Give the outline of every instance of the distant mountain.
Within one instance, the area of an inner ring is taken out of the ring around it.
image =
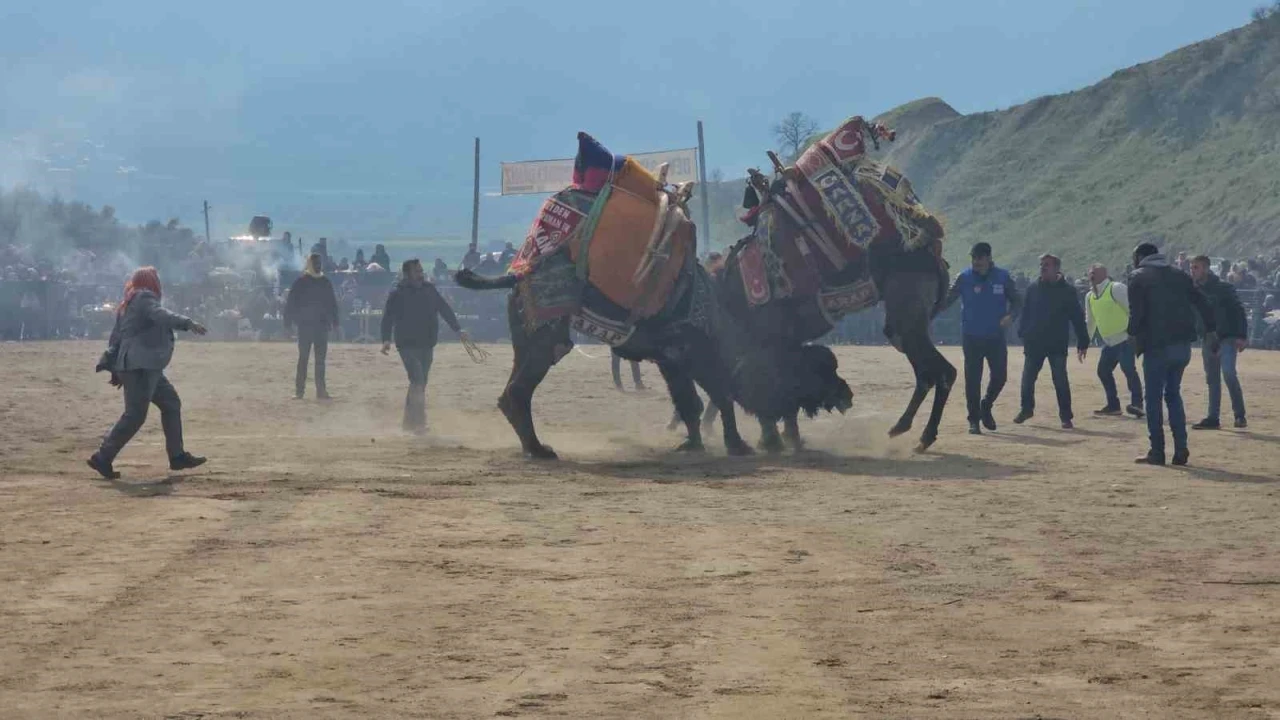
[[[945,216],[949,233],[947,257],[965,263],[969,246],[982,239],[992,243],[1002,265],[1030,269],[1043,251],[1062,255],[1068,272],[1078,275],[1093,260],[1122,268],[1133,245],[1148,239],[1168,248],[1234,257],[1280,250],[1280,15],[1273,16],[1117,73],[1096,85],[1068,94],[1044,97],[1005,110],[961,115],[939,98],[926,98],[898,107],[876,118],[898,130],[898,140],[883,153],[885,159],[905,172],[926,204]],[[721,241],[743,231],[723,222],[730,213],[719,204],[741,202],[742,181],[734,181],[724,188],[711,187],[713,231]]]

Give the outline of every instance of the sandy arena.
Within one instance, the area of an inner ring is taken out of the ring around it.
[[[889,349],[840,348],[841,372],[855,389],[855,410],[802,424],[813,450],[797,457],[727,459],[716,427],[704,458],[672,455],[678,437],[664,431],[670,407],[655,366],[644,366],[649,394],[614,392],[604,349],[573,353],[554,371],[535,400],[543,438],[565,458],[557,464],[528,463],[494,404],[507,375],[511,348],[494,345],[488,365],[473,365],[456,343],[439,347],[430,390],[431,437],[417,440],[398,433],[404,370],[372,346],[330,347],[330,404],[292,400],[293,347],[289,345],[181,342],[170,374],[184,401],[188,448],[211,459],[199,472],[169,476],[156,412],[117,462],[122,481],[98,480],[83,462],[122,408],[117,393],[92,369],[100,343],[0,345],[8,377],[0,401],[0,716],[7,718],[846,718],[1280,718],[1280,355],[1248,351],[1240,358],[1252,429],[1193,435],[1191,469],[1136,468],[1129,460],[1146,446],[1141,421],[1090,417],[1103,400],[1093,367],[1071,361],[1078,430],[1060,431],[1047,368],[1040,379],[1038,417],[1015,428],[1021,351],[1011,350],[1011,381],[997,409],[1001,432],[976,438],[965,434],[963,389],[957,389],[933,453],[912,456],[913,436],[890,442],[884,435],[909,396],[908,364]],[[1206,395],[1197,356],[1185,383],[1190,418],[1203,416]],[[748,418],[742,426],[753,443],[759,430]]]

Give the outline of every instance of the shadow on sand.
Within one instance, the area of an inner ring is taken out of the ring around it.
[[[137,498],[160,497],[171,495],[179,484],[190,478],[180,475],[170,475],[161,480],[138,482],[126,482],[122,480],[103,480],[103,482],[115,490],[127,496]]]
[[[539,466],[549,475],[582,475],[662,483],[719,481],[739,479],[759,479],[792,473],[798,470],[810,470],[854,477],[918,480],[989,480],[1010,478],[1026,472],[1021,468],[967,456],[944,453],[929,453],[901,458],[868,457],[853,455],[838,455],[820,450],[805,450],[800,452],[769,456],[764,454],[741,458],[706,455],[687,455],[668,452],[637,459],[594,461],[562,460]]]
[[[1174,468],[1199,479],[1215,482],[1250,484],[1268,484],[1280,482],[1280,477],[1274,476],[1265,476],[1234,472],[1211,468],[1191,466]]]
[[[1245,430],[1234,433],[1247,439],[1274,444],[1280,444],[1280,436],[1253,432]]]

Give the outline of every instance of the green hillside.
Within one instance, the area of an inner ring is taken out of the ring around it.
[[[1280,14],[1135,67],[1123,70],[1092,87],[999,111],[960,115],[938,98],[922,98],[878,117],[898,130],[898,141],[883,155],[908,175],[927,206],[945,216],[949,233],[948,258],[963,262],[970,244],[983,239],[994,244],[1001,265],[1030,269],[1045,250],[1061,254],[1069,272],[1076,273],[1095,259],[1121,267],[1134,244],[1149,239],[1167,248],[1234,257],[1280,250]],[[744,186],[740,180],[709,188],[714,203],[712,229],[719,244],[743,232],[730,221]],[[871,110],[850,106],[850,115]]]

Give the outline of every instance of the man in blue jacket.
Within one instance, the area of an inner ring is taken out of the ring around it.
[[[991,410],[1007,379],[1007,351],[1006,330],[1011,324],[1020,304],[1015,284],[1007,271],[995,266],[992,259],[992,249],[989,243],[979,242],[971,249],[971,267],[959,273],[951,286],[946,304],[950,306],[959,298],[962,302],[962,328],[966,395],[970,434],[981,434],[979,422],[989,430],[998,429]],[[990,368],[990,380],[985,397],[980,393],[985,362]]]

